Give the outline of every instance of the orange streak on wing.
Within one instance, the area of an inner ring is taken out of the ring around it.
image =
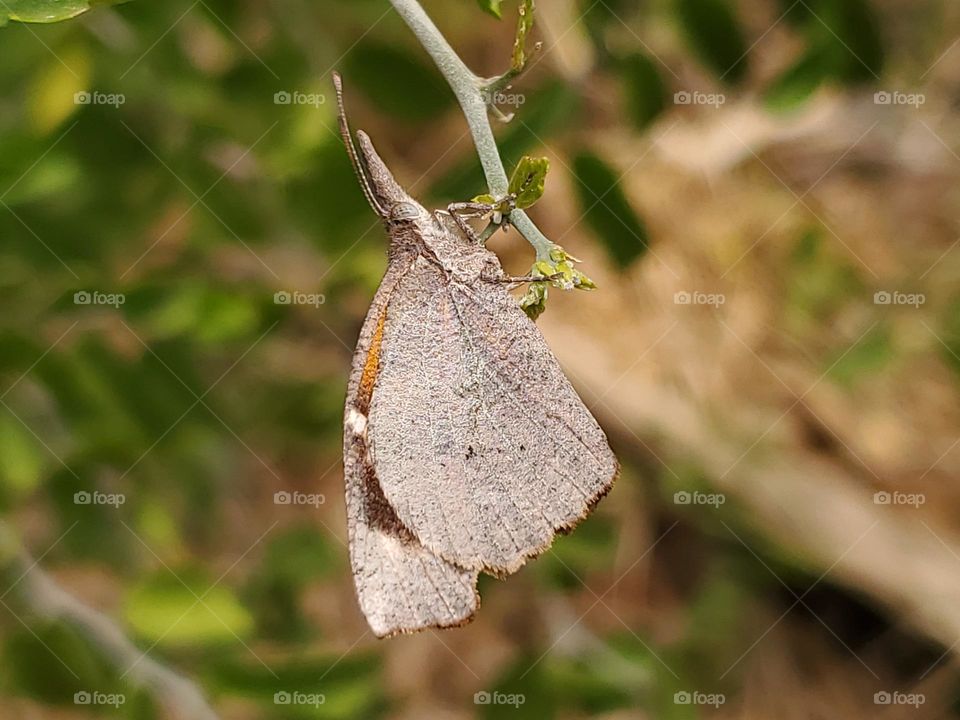
[[[385,307],[380,316],[368,351],[360,381],[356,401],[357,409],[364,414],[368,412],[379,369],[381,346],[386,314]]]

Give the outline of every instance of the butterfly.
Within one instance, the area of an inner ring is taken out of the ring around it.
[[[358,130],[355,143],[344,112],[341,78],[335,74],[339,128],[364,194],[389,235],[388,266],[361,329],[352,364],[344,412],[344,468],[351,564],[360,606],[374,634],[383,637],[430,628],[456,627],[470,621],[478,608],[477,578],[481,572],[504,578],[547,549],[557,533],[572,529],[609,490],[618,474],[618,464],[605,435],[564,374],[540,332],[507,289],[519,279],[505,276],[497,257],[483,246],[464,219],[491,210],[480,203],[454,203],[445,210],[429,212],[399,185],[365,133]]]

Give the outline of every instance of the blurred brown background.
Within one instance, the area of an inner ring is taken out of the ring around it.
[[[600,287],[594,293],[553,291],[539,325],[624,464],[622,478],[588,521],[508,581],[484,580],[478,618],[462,629],[376,642],[356,606],[347,555],[340,457],[340,417],[352,345],[386,260],[383,232],[365,205],[336,133],[329,71],[341,70],[354,125],[365,129],[411,193],[436,207],[486,191],[462,114],[429,58],[386,1],[129,3],[42,25],[17,21],[71,14],[84,4],[6,0],[0,34],[0,505],[0,716],[25,718],[174,717],[199,696],[222,718],[944,718],[957,716],[960,627],[960,408],[960,226],[960,6],[947,0],[774,0],[540,1],[534,36],[544,47],[501,104],[515,119],[494,125],[508,169],[525,153],[551,158],[545,196],[530,213]],[[472,70],[489,77],[509,66],[517,4],[505,1],[499,21],[471,1],[423,5]],[[508,269],[523,274],[534,258],[529,245],[512,232],[491,242]]]

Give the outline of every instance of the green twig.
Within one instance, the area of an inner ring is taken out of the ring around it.
[[[452,89],[467,121],[491,195],[502,198],[508,191],[508,178],[494,138],[483,93],[488,81],[475,75],[463,62],[449,44],[423,9],[417,0],[389,0],[432,58]],[[538,260],[549,260],[551,250],[556,247],[522,210],[513,210],[509,217],[510,222],[535,249]]]
[[[491,221],[484,229],[479,236],[478,239],[481,244],[485,244],[489,239],[501,226],[501,225]]]

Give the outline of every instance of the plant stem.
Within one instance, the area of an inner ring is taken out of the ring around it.
[[[113,620],[85,605],[64,590],[22,550],[12,528],[0,520],[0,579],[10,595],[2,605],[11,613],[15,612],[9,605],[14,605],[21,613],[14,615],[29,628],[31,623],[57,621],[67,624],[96,647],[105,658],[133,684],[147,689],[165,710],[168,716],[177,720],[218,720],[218,716],[208,704],[199,688],[189,680],[150,658],[133,644]]]
[[[495,141],[481,89],[486,81],[476,76],[461,60],[423,9],[417,0],[389,0],[432,58],[452,89],[467,121],[491,195],[502,198],[508,191],[508,178]],[[535,248],[538,260],[549,260],[549,253],[555,246],[522,210],[513,210],[510,214],[510,221],[527,241]]]

